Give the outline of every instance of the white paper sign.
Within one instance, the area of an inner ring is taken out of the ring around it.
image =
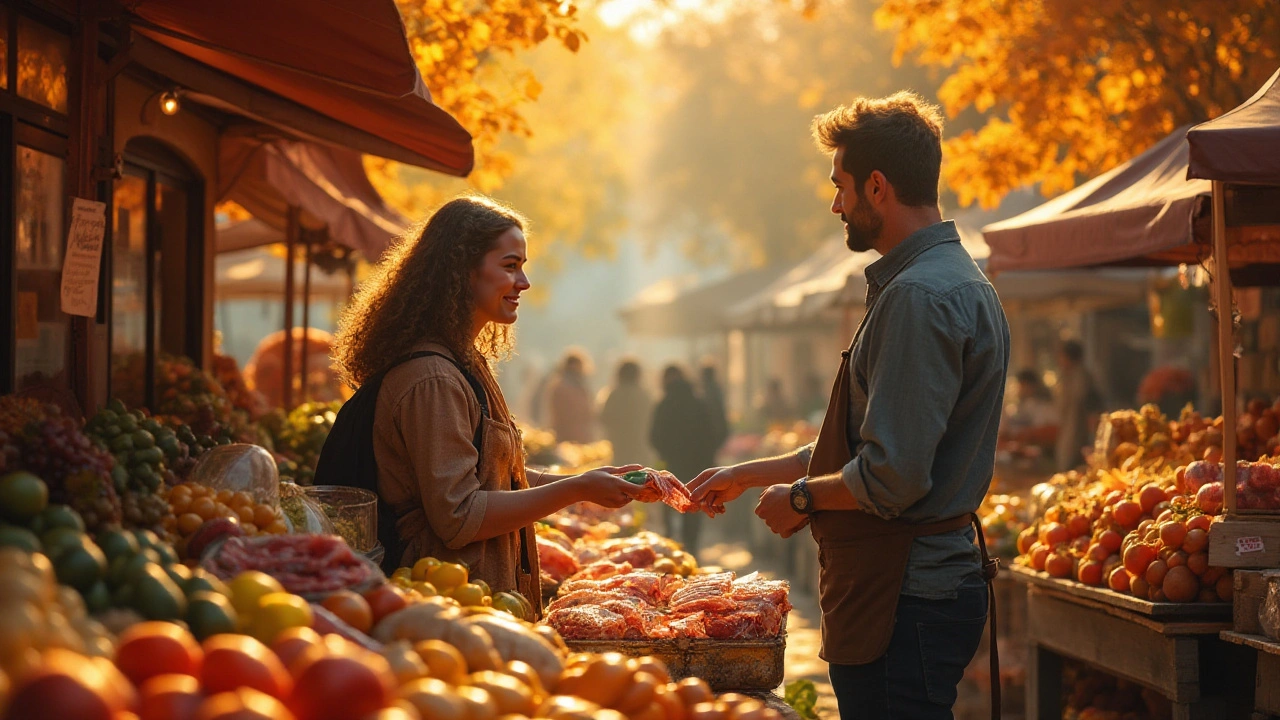
[[[61,283],[61,310],[68,314],[92,317],[96,315],[101,258],[105,233],[105,203],[74,197]]]
[[[1265,550],[1262,537],[1259,536],[1239,537],[1236,542],[1236,555],[1242,555],[1248,553],[1261,552]]]

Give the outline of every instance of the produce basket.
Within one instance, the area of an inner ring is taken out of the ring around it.
[[[304,489],[306,494],[320,503],[325,513],[332,522],[336,533],[343,537],[355,552],[368,553],[378,544],[377,531],[377,497],[374,493],[358,488],[333,485],[308,486]]]
[[[757,640],[730,640],[681,638],[654,640],[565,640],[567,647],[576,652],[618,652],[632,657],[653,656],[663,661],[674,679],[700,677],[716,692],[774,691],[783,681],[786,637],[784,633],[775,637]]]

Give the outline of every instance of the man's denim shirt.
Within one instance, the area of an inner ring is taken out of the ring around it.
[[[973,512],[980,506],[993,474],[995,450],[1009,359],[1009,331],[1004,312],[993,287],[962,246],[954,223],[947,220],[917,231],[867,268],[866,317],[851,356],[850,447],[857,448],[856,457],[843,469],[843,479],[862,510],[883,518],[927,523]],[[931,599],[955,599],[960,583],[980,570],[972,527],[914,540],[901,593]],[[801,450],[806,463],[811,448]]]

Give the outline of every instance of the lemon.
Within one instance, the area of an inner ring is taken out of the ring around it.
[[[426,579],[429,571],[441,565],[441,561],[433,557],[425,557],[418,560],[413,566],[411,570],[411,579],[415,581],[422,581]]]
[[[287,629],[301,627],[311,627],[313,620],[313,614],[310,605],[301,597],[285,592],[275,592],[261,596],[248,624],[249,634],[268,645],[274,641],[278,634]]]
[[[442,592],[455,588],[468,583],[468,571],[464,566],[453,563],[442,563],[427,571],[425,580]]]
[[[258,608],[260,598],[271,593],[284,593],[284,588],[276,579],[260,571],[249,570],[241,573],[231,580],[228,586],[233,607],[241,616],[251,616]]]

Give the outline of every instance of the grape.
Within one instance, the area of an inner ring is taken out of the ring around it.
[[[44,418],[28,422],[18,435],[9,434],[4,455],[7,469],[25,469],[42,478],[48,486],[51,502],[66,504],[81,513],[90,531],[119,524],[121,517],[121,505],[111,479],[114,461],[111,455],[97,447],[79,429],[74,419],[65,416],[48,414]]]

